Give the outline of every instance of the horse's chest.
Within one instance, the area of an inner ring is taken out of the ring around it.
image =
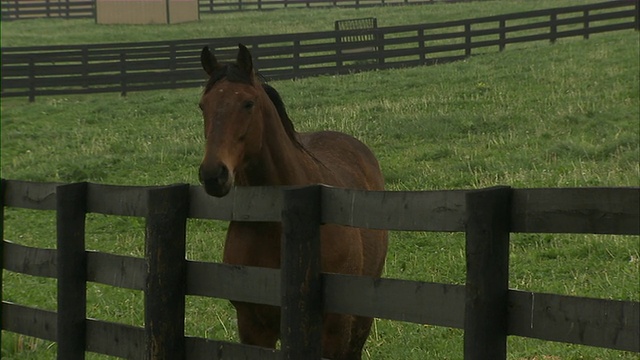
[[[280,224],[266,223],[240,223],[232,222],[229,227],[224,250],[223,261],[230,264],[276,268],[280,267],[280,240],[282,231]]]

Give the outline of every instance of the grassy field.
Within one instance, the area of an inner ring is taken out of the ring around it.
[[[379,157],[389,190],[405,190],[474,188],[503,184],[518,187],[640,186],[640,70],[638,33],[630,31],[593,36],[589,41],[565,39],[554,45],[534,44],[531,48],[475,57],[463,62],[446,65],[272,83],[282,94],[298,130],[334,129],[355,135],[369,145]],[[38,98],[32,105],[24,99],[2,99],[1,169],[3,178],[44,181],[84,181],[128,185],[155,185],[182,182],[197,184],[197,169],[203,152],[202,123],[197,106],[201,89],[132,93],[126,99],[114,94]],[[638,237],[515,234],[512,238],[510,287],[518,289],[613,299],[640,300],[640,247]],[[393,232],[385,273],[386,277],[462,284],[465,278],[464,235]],[[368,359],[462,359],[462,331],[450,329],[378,320],[366,348]],[[69,42],[139,40],[159,37],[146,27],[103,27],[81,22],[33,21],[2,23],[2,46]],[[383,26],[409,15],[408,23],[429,19],[460,18],[529,8],[578,3],[569,1],[492,1],[480,3],[363,10],[313,10],[330,30],[336,13],[343,18],[376,15]],[[93,250],[137,256],[144,253],[144,222],[137,218],[92,215],[87,220],[87,247]],[[142,293],[89,283],[87,312],[89,317],[143,326]],[[234,313],[227,301],[188,297],[186,326],[188,335],[236,341]],[[509,339],[509,359],[638,359],[636,354],[517,338]],[[29,246],[55,247],[55,213],[7,209],[5,216],[5,238]],[[204,18],[202,24],[220,31],[220,35],[203,35],[201,30],[182,33],[183,37],[222,36],[253,30],[236,25],[282,17],[292,31],[320,30],[303,9],[238,15]],[[3,272],[3,299],[55,311],[56,282]],[[219,262],[226,223],[207,221],[189,221],[187,258]],[[54,359],[55,344],[3,332],[2,359]],[[168,26],[162,38],[180,38],[179,26]],[[103,359],[107,357],[91,354],[89,359]],[[124,32],[119,37],[106,28]],[[38,29],[41,36],[25,30]]]

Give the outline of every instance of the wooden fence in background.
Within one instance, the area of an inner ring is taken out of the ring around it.
[[[414,5],[479,1],[482,0],[199,0],[199,10],[200,14],[209,13],[217,13],[259,10],[273,10],[287,8],[337,7],[352,8],[359,8],[383,6]],[[6,21],[39,18],[61,18],[68,19],[87,18],[96,19],[96,7],[95,0],[0,0],[2,21]]]
[[[58,342],[58,359],[83,359],[85,351],[133,359],[319,359],[319,355],[307,352],[321,346],[303,346],[300,338],[320,342],[319,327],[307,323],[324,311],[464,329],[464,359],[506,359],[506,338],[511,335],[630,351],[640,352],[640,302],[598,299],[509,290],[509,233],[580,233],[640,235],[640,188],[515,189],[502,187],[468,191],[374,192],[317,186],[297,188],[239,188],[220,200],[206,195],[200,186],[130,187],[86,183],[60,184],[2,180],[2,212],[7,207],[57,211],[57,250],[28,247],[3,240],[1,246],[4,270],[58,280],[58,311],[53,312],[2,301],[2,330]],[[317,246],[320,223],[403,231],[466,232],[467,285],[457,285],[320,273],[318,254],[309,250]],[[186,222],[188,218],[246,221],[281,221],[286,230],[283,239],[283,258],[294,258],[300,261],[283,263],[283,271],[185,260]],[[203,296],[282,306],[282,347],[279,351],[202,338],[184,336],[185,295]],[[90,251],[84,248],[84,229],[86,213],[146,217],[145,259]],[[93,282],[145,292],[145,328],[137,327],[86,318],[86,282]],[[289,276],[298,273],[308,274],[303,277]]]
[[[1,47],[1,97],[27,97],[32,101],[38,96],[106,92],[119,92],[123,94],[133,91],[198,87],[204,83],[204,72],[200,67],[199,54],[204,45],[210,45],[222,60],[235,58],[238,42],[247,45],[252,52],[256,66],[269,79],[284,79],[433,64],[463,59],[472,55],[504,50],[507,45],[536,41],[554,42],[561,38],[577,36],[587,38],[593,34],[639,28],[640,0],[627,1],[623,0],[447,22],[376,28],[365,30],[353,30],[226,38],[132,43],[22,47]],[[358,42],[344,42],[339,40],[364,32],[372,33],[372,41]],[[348,51],[369,48],[373,51]]]
[[[274,10],[286,8],[311,8],[332,7],[353,8],[357,9],[370,7],[385,6],[419,5],[441,3],[452,3],[478,1],[483,0],[200,0],[199,5],[200,13],[218,13],[233,12],[253,10]]]
[[[1,20],[5,21],[40,18],[58,18],[71,19],[88,18],[95,19],[95,0],[0,0],[1,12]]]

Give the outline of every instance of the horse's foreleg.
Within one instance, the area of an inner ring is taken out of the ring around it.
[[[323,357],[334,360],[350,360],[347,355],[348,351],[351,329],[353,318],[352,316],[333,314],[325,314],[323,321],[323,336],[322,340],[323,352]]]
[[[347,358],[351,360],[360,360],[362,356],[362,351],[370,332],[371,326],[373,322],[373,318],[364,317],[356,316],[351,332],[351,340],[349,346],[349,355]]]
[[[240,340],[242,344],[254,345],[269,348],[275,348],[279,335],[279,325],[280,317],[278,307],[233,302],[237,313],[237,321]]]

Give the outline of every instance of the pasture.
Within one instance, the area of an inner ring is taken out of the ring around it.
[[[389,190],[455,189],[484,187],[499,184],[522,187],[638,186],[640,181],[640,103],[639,34],[631,31],[593,36],[591,40],[563,40],[554,45],[539,43],[446,65],[271,83],[280,91],[298,131],[330,129],[350,133],[367,143],[378,155]],[[39,181],[86,181],[127,185],[153,185],[183,182],[197,184],[197,171],[203,147],[202,122],[197,106],[201,89],[133,93],[123,99],[117,94],[39,98],[33,105],[22,99],[2,99],[2,178]],[[518,289],[574,295],[639,301],[640,249],[638,237],[530,235],[512,237],[510,287]],[[310,18],[326,16],[321,29],[341,17],[378,16],[381,26],[410,22],[486,15],[504,12],[505,0],[478,3],[360,10],[314,9],[308,14],[303,10],[204,17],[202,23],[221,34],[209,34],[171,26],[162,38],[225,36],[258,30],[241,24],[265,22],[280,12],[292,19],[259,30],[280,32],[319,30]],[[460,284],[464,282],[464,235],[393,232],[384,276]],[[377,320],[366,348],[370,359],[458,359],[462,357],[462,332],[457,330]],[[2,45],[7,46],[45,43],[141,40],[159,36],[145,27],[131,27],[135,32],[100,27],[96,33],[77,30],[93,25],[82,21],[35,20],[27,22],[2,23]],[[144,232],[142,219],[90,215],[87,224],[87,248],[142,257]],[[189,297],[187,307],[186,334],[236,341],[234,315],[228,302]],[[142,294],[89,283],[87,316],[136,325],[142,324]],[[514,338],[508,343],[511,359],[638,359],[636,354]],[[55,247],[55,214],[6,209],[5,238],[22,244],[44,247]],[[55,282],[3,272],[3,299],[55,310]],[[187,249],[189,259],[219,262],[225,227],[224,223],[190,220]],[[54,344],[3,332],[2,357],[9,359],[50,359],[56,354]],[[509,2],[512,11],[528,10],[532,2]],[[24,29],[30,22],[48,36],[44,38]],[[558,2],[536,2],[536,8],[559,6]],[[69,39],[62,39],[61,32],[74,35]]]

